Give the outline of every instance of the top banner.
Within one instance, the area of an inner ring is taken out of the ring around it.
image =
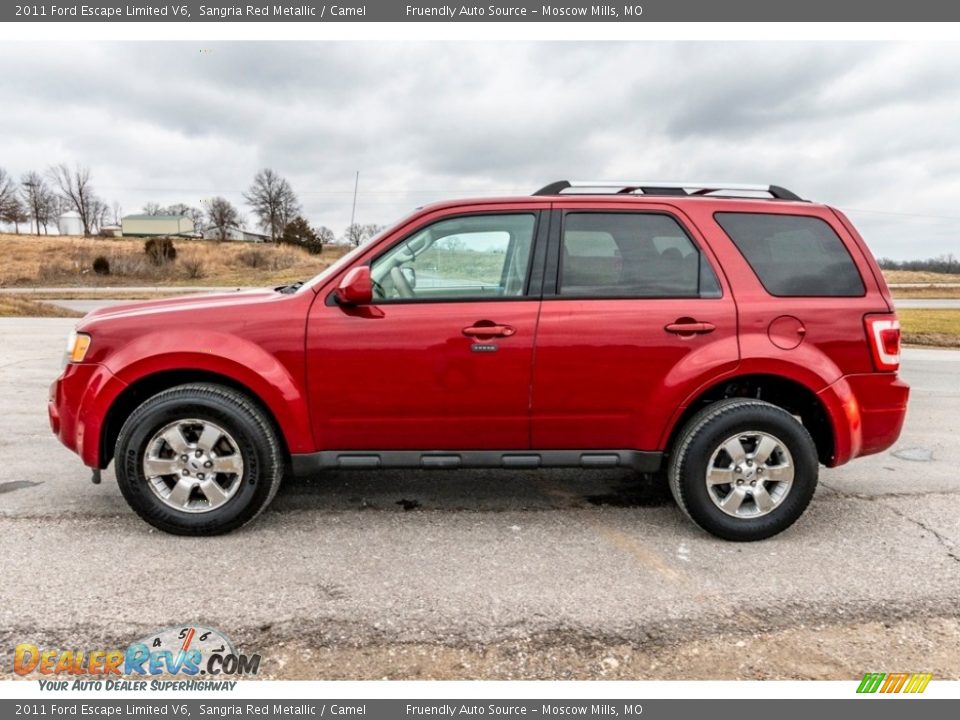
[[[217,0],[178,0],[172,3],[117,0],[88,0],[84,2],[64,1],[0,6],[0,21],[15,22],[391,22],[749,22],[943,22],[960,20],[960,3],[947,3],[942,0],[914,0],[909,3],[884,0],[838,2],[834,0],[803,0],[796,2],[774,2],[767,0],[640,0],[637,4],[618,2],[596,3],[566,0],[545,1],[509,0],[486,4],[481,3],[407,2],[403,0],[370,0],[363,2],[328,3],[288,0],[246,3]]]

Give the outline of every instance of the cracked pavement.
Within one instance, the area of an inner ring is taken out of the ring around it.
[[[765,542],[732,545],[706,535],[683,518],[664,489],[619,471],[442,471],[332,472],[309,480],[286,482],[272,506],[254,524],[224,538],[180,538],[157,533],[126,508],[109,470],[100,486],[91,485],[88,471],[48,431],[45,407],[48,385],[57,374],[70,319],[0,319],[0,545],[0,675],[9,671],[14,643],[27,641],[78,646],[127,641],[160,627],[196,621],[212,626],[277,660],[270,673],[278,677],[367,677],[393,666],[404,677],[640,677],[658,667],[669,677],[686,675],[700,657],[705,677],[748,676],[840,676],[858,663],[887,663],[898,648],[953,647],[937,656],[937,675],[960,677],[960,442],[960,351],[905,349],[902,375],[914,388],[904,434],[892,450],[821,474],[821,485],[806,515],[789,531]],[[291,648],[329,659],[328,671],[290,659]],[[804,651],[834,652],[817,675]],[[761,646],[769,653],[760,669],[754,662]],[[856,660],[836,660],[856,646]]]

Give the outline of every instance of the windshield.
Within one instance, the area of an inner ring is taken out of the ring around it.
[[[379,233],[365,243],[354,248],[320,273],[307,281],[298,289],[307,288],[315,289],[322,285],[329,279],[340,272],[351,263],[368,248],[371,243],[375,242],[387,232],[391,231],[395,227],[405,224],[413,217],[420,213],[414,213],[399,223],[394,224]]]

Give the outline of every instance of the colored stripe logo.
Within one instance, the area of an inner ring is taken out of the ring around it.
[[[914,694],[923,693],[932,678],[932,673],[866,673],[863,678],[856,692],[868,694],[877,693],[909,693]]]

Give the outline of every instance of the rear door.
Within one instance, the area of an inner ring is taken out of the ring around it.
[[[532,404],[532,446],[537,449],[657,450],[664,429],[680,403],[705,379],[735,367],[738,361],[736,305],[711,253],[683,216],[671,206],[645,204],[637,211],[620,204],[572,206],[555,212],[536,347]]]

